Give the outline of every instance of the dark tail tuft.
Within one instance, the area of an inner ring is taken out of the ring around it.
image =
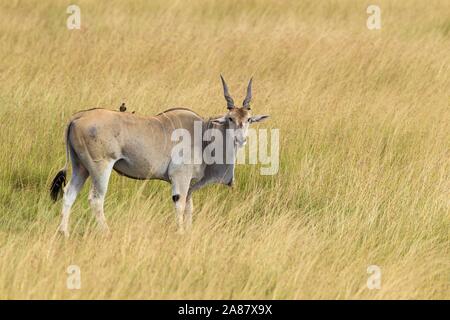
[[[62,194],[62,189],[66,184],[66,173],[67,173],[66,169],[62,169],[64,170],[59,171],[53,180],[50,189],[50,195],[53,201],[57,201],[60,194]]]

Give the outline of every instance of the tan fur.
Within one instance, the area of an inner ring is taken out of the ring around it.
[[[205,164],[186,164],[176,165],[171,162],[171,151],[176,142],[171,140],[171,135],[174,130],[184,128],[194,137],[194,122],[199,121],[204,121],[199,115],[189,109],[181,108],[173,108],[152,117],[146,117],[133,114],[102,109],[94,109],[78,112],[70,120],[67,131],[67,144],[72,164],[72,177],[64,193],[62,215],[59,231],[67,237],[69,235],[68,226],[71,207],[88,176],[92,177],[92,187],[89,194],[89,201],[95,216],[102,230],[108,231],[103,206],[110,176],[113,169],[125,176],[137,179],[160,179],[172,183],[172,195],[178,197],[175,202],[176,218],[180,232],[184,232],[184,224],[190,227],[192,219],[192,199],[187,199],[190,184],[193,179],[202,179]],[[187,222],[183,221],[186,203],[188,203]]]
[[[228,116],[233,119],[237,126],[239,128],[243,126],[243,124],[247,122],[251,115],[249,110],[245,108],[243,108],[235,107],[229,111]]]
[[[182,108],[169,110],[152,117],[145,117],[134,114],[124,113],[103,109],[96,109],[80,112],[74,115],[71,121],[72,125],[69,137],[70,144],[82,162],[88,165],[104,160],[118,161],[114,164],[114,169],[120,173],[136,179],[157,179],[168,180],[167,173],[167,167],[170,161],[170,151],[175,143],[170,140],[172,130],[179,128],[187,129],[193,136],[194,121],[204,121],[201,117],[192,111]],[[141,150],[146,150],[145,154]]]

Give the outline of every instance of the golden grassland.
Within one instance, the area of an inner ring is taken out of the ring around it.
[[[450,298],[450,197],[450,1],[376,1],[382,11],[382,29],[374,32],[366,28],[368,1],[199,1],[75,1],[81,9],[82,30],[67,30],[66,25],[68,1],[2,1],[0,3],[0,299],[30,298],[122,298],[329,299]],[[249,76],[254,76],[254,113],[268,113],[272,117],[258,128],[280,128],[280,170],[276,176],[261,176],[257,165],[239,165],[235,187],[211,186],[195,193],[194,228],[190,234],[177,236],[169,183],[133,181],[113,174],[106,202],[106,216],[113,234],[109,238],[100,235],[87,203],[87,185],[77,200],[71,218],[71,237],[67,240],[54,237],[62,203],[52,204],[48,194],[49,183],[65,160],[63,131],[72,112],[93,107],[117,108],[124,100],[130,111],[151,115],[173,106],[189,107],[205,116],[221,114],[226,110],[218,74],[223,73],[237,102],[242,101]],[[368,265],[378,265],[383,273],[380,290],[369,290],[366,285]],[[78,265],[81,271],[81,290],[67,290],[67,266]]]

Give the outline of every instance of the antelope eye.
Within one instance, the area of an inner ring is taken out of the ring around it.
[[[233,122],[234,122],[233,118],[229,118],[230,121]]]

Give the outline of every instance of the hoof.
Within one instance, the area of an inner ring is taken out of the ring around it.
[[[69,238],[70,234],[69,234],[68,230],[62,229],[64,228],[59,227],[57,231],[57,235],[61,236],[65,238]]]

